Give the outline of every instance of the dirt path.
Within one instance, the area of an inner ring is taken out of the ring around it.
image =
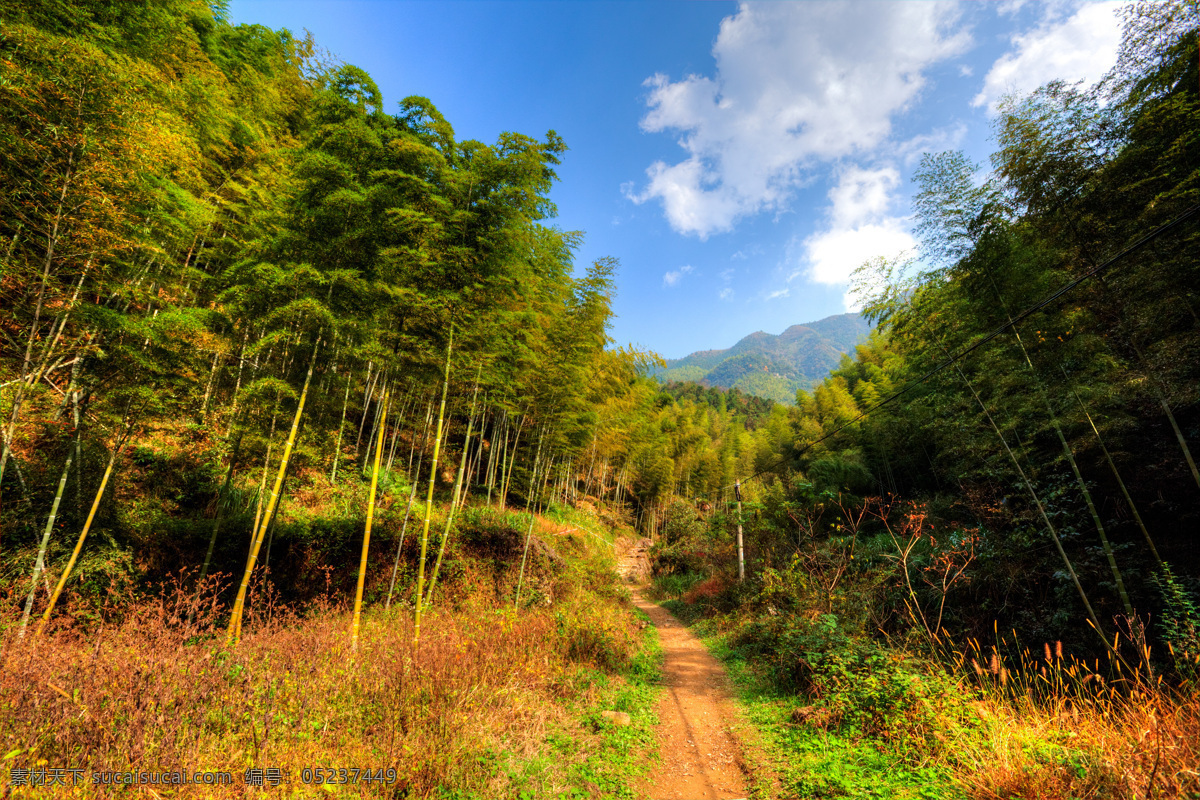
[[[729,800],[748,797],[741,750],[729,731],[732,715],[728,677],[723,667],[689,631],[665,609],[646,600],[635,592],[634,601],[657,628],[665,657],[664,678],[666,689],[657,709],[661,722],[659,731],[662,762],[638,788],[653,800]]]

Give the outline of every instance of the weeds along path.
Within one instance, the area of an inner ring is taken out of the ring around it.
[[[665,690],[658,706],[661,763],[640,788],[651,800],[726,800],[749,797],[741,749],[729,730],[733,719],[730,685],[725,669],[690,631],[669,612],[634,592],[634,601],[657,628],[665,659],[663,667]]]

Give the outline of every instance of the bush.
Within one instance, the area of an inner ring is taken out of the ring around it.
[[[670,600],[681,600],[696,585],[705,578],[701,572],[689,572],[661,574],[654,578],[654,590],[657,597]]]
[[[965,703],[945,675],[919,670],[915,661],[874,641],[847,633],[835,615],[827,614],[811,619],[788,616],[760,618],[744,626],[734,637],[732,644],[742,650],[750,662],[762,665],[777,689],[790,694],[795,692],[819,703],[825,710],[822,719],[845,735],[870,737],[908,747],[937,748],[943,737],[938,733],[963,715]]]
[[[706,527],[691,504],[682,500],[676,500],[667,511],[661,539],[651,550],[652,574],[656,576],[683,575],[694,573],[698,575],[704,572],[708,563],[708,555],[705,541]]]

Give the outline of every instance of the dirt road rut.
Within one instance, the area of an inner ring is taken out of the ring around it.
[[[658,707],[661,762],[639,788],[652,800],[730,800],[749,797],[741,750],[729,730],[733,719],[729,681],[724,668],[687,629],[666,610],[635,593],[634,601],[657,628],[665,657],[664,670],[665,691]]]

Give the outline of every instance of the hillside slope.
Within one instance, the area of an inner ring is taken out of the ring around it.
[[[847,313],[804,324],[793,325],[778,335],[758,331],[745,337],[728,349],[699,351],[680,359],[668,360],[659,377],[667,381],[692,381],[710,386],[739,389],[748,393],[786,403],[793,403],[798,389],[807,389],[824,378],[838,363],[842,355],[851,351],[857,342],[869,333],[871,325],[858,313]]]

